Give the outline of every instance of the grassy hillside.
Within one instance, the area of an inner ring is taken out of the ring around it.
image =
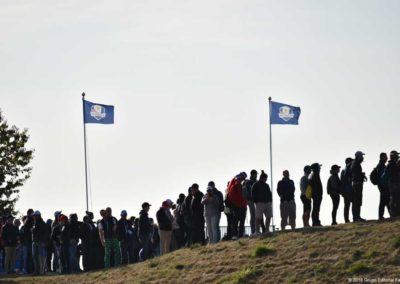
[[[267,236],[256,238],[247,238],[236,241],[223,242],[217,245],[201,247],[199,246],[174,252],[159,258],[133,265],[126,266],[121,268],[84,274],[63,276],[0,278],[0,282],[19,283],[303,283],[349,283],[348,278],[356,278],[360,276],[372,279],[385,278],[400,279],[400,220],[380,223],[373,221],[363,223],[342,225],[317,229],[301,229],[294,232],[282,232]]]

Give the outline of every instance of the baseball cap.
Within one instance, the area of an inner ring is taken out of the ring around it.
[[[355,154],[355,157],[361,157],[365,155],[366,154],[361,151],[357,151]]]
[[[54,214],[55,218],[56,218],[63,212],[61,211],[55,211]]]
[[[145,202],[142,204],[142,208],[153,206],[147,202]]]
[[[31,215],[34,216],[41,216],[41,212],[38,210],[37,210]]]
[[[336,165],[332,165],[331,170],[334,170],[342,168],[341,167],[335,164]]]

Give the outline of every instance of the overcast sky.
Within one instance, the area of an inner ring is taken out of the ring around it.
[[[115,125],[87,125],[90,179],[93,209],[98,217],[98,210],[110,205],[118,216],[122,209],[137,217],[142,202],[147,201],[154,205],[151,210],[152,216],[165,198],[174,199],[196,181],[204,192],[208,181],[214,180],[219,190],[225,190],[226,184],[236,173],[253,169],[269,171],[268,96],[276,101],[302,107],[299,126],[273,126],[274,164],[274,189],[283,169],[288,169],[296,183],[297,225],[301,225],[302,206],[298,186],[304,164],[321,162],[324,193],[321,212],[323,224],[330,224],[331,200],[326,193],[326,184],[331,164],[343,165],[345,158],[360,150],[367,153],[363,167],[368,175],[378,161],[379,152],[399,149],[400,67],[400,1],[337,1],[265,1],[189,1],[171,0],[155,1],[0,1],[0,107],[10,123],[30,130],[29,146],[35,149],[32,177],[22,188],[17,208],[23,213],[29,208],[39,209],[47,219],[56,209],[68,213],[77,212],[81,219],[85,210],[85,191],[82,108],[81,92],[85,92],[89,101],[115,105]],[[369,219],[378,219],[378,189],[368,183],[365,188],[362,216]],[[278,198],[275,194],[275,223],[280,223]],[[343,222],[343,200],[341,200],[338,221]]]

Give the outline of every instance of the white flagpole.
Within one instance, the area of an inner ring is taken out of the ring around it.
[[[87,157],[86,138],[86,133],[85,114],[85,107],[84,102],[85,94],[83,91],[82,95],[83,111],[83,117],[84,135],[84,147],[85,165],[85,175],[86,193],[86,211],[89,211],[88,191],[88,181],[87,162]]]
[[[275,231],[274,218],[274,211],[273,192],[273,168],[272,149],[272,128],[271,124],[272,108],[272,99],[273,98],[269,97],[269,124],[270,152],[270,178],[272,201],[272,210],[273,216],[271,219],[272,231]]]

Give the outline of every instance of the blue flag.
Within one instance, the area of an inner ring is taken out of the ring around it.
[[[301,113],[301,111],[300,107],[296,107],[289,105],[271,101],[271,105],[270,122],[272,124],[285,124],[298,125],[299,118]]]
[[[98,104],[94,103],[84,100],[84,123],[88,123],[109,124],[114,124],[114,106],[108,105]]]

